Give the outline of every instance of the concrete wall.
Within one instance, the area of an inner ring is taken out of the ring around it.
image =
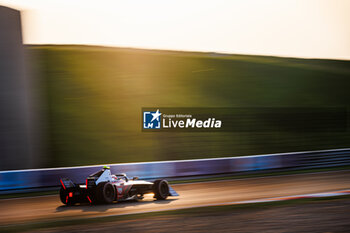
[[[39,132],[37,122],[37,107],[34,103],[34,94],[33,84],[26,65],[26,61],[29,60],[25,53],[25,49],[22,42],[21,16],[19,11],[5,7],[0,6],[0,170],[31,168],[38,167],[41,163],[40,159],[39,138],[38,139]]]
[[[138,176],[142,179],[173,178],[221,174],[238,174],[242,172],[282,170],[289,169],[303,169],[320,168],[340,166],[350,166],[350,148],[340,149],[316,151],[296,152],[264,155],[233,157],[207,159],[185,160],[138,163],[111,164],[111,173],[120,173],[125,172],[129,177]],[[103,165],[95,165],[93,166],[72,167],[64,168],[32,169],[27,170],[5,171],[0,171],[0,193],[12,193],[24,191],[30,189],[42,189],[54,187],[59,187],[59,178],[69,178],[78,183],[84,183],[87,176],[101,169]]]

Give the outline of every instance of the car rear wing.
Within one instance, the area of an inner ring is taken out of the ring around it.
[[[61,178],[60,180],[61,186],[65,189],[72,188],[76,186],[76,184],[71,180],[67,178]]]

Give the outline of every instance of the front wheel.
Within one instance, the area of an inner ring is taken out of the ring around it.
[[[158,200],[165,200],[169,195],[169,186],[167,181],[165,180],[156,180],[154,183],[152,188],[154,193],[154,197]]]

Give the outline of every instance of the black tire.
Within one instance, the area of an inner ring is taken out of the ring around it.
[[[74,198],[73,197],[69,197],[69,192],[65,189],[62,187],[60,189],[60,199],[63,204],[68,205],[74,205],[76,202]]]
[[[154,199],[155,198],[158,200],[165,200],[169,195],[169,186],[167,181],[165,180],[156,180],[153,185],[152,187],[154,195]]]
[[[102,182],[104,183],[99,183],[96,190],[96,198],[98,203],[104,203],[108,204],[112,203],[115,199],[116,195],[116,191],[113,185],[110,183]]]

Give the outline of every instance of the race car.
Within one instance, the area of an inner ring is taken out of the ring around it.
[[[68,178],[60,178],[61,189],[60,187],[60,199],[63,204],[69,205],[73,205],[77,203],[103,203],[108,204],[116,201],[139,200],[143,199],[143,195],[149,193],[154,193],[154,197],[158,200],[165,200],[169,196],[178,196],[175,190],[171,188],[167,181],[162,179],[158,179],[153,182],[138,180],[138,177],[128,178],[125,173],[117,174],[111,174],[110,167],[104,166],[103,168],[87,177],[85,184],[76,184]]]

